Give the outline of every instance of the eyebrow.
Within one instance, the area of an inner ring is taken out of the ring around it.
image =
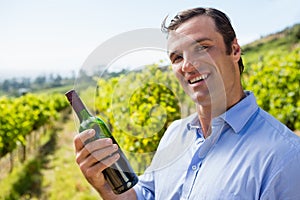
[[[192,45],[203,42],[204,41],[212,41],[212,39],[210,38],[205,37],[203,38],[204,37],[194,40],[194,42],[192,42],[191,46]]]

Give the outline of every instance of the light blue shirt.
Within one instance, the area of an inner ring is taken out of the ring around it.
[[[197,200],[235,200],[253,200],[257,199],[268,200],[300,200],[300,138],[284,125],[257,106],[254,95],[249,92],[244,92],[247,96],[225,113],[212,120],[212,133],[206,140],[203,136],[198,118],[196,114],[174,122],[170,125],[160,142],[159,146],[150,166],[140,178],[139,182],[134,188],[139,199],[176,200],[190,199]]]

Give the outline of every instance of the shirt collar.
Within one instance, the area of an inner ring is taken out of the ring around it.
[[[239,102],[227,111],[220,116],[234,131],[235,133],[239,133],[256,111],[257,111],[258,107],[255,97],[253,93],[248,91],[245,91],[245,93],[246,97],[244,98]]]
[[[219,116],[213,119],[212,121],[213,125],[214,123],[218,124],[223,122],[224,124],[224,121],[233,129],[235,133],[239,133],[246,124],[253,114],[257,111],[258,107],[256,100],[253,93],[248,91],[245,91],[245,93],[246,97],[244,98],[239,102],[227,111]],[[194,129],[201,128],[201,126],[198,118],[197,113],[196,113],[189,117],[190,121],[187,125],[187,129],[190,130]]]
[[[187,128],[189,131],[193,129],[196,129],[201,128],[201,127],[198,117],[197,113],[195,113],[190,116],[188,121],[190,122],[188,123],[187,124]]]

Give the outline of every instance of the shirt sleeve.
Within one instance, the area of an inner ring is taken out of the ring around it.
[[[297,153],[297,154],[293,156],[289,156],[285,158],[285,163],[274,173],[270,180],[266,185],[266,187],[264,191],[261,196],[261,200],[278,200],[282,199],[291,200],[299,200],[300,198],[300,192],[299,188],[300,182],[300,152]]]
[[[154,190],[154,184],[153,173],[149,173],[145,172],[143,175],[139,176],[139,181],[134,187],[135,193],[136,191],[137,199],[140,200],[153,200],[155,199]]]
[[[157,175],[154,169],[156,169],[165,164],[167,159],[164,153],[162,155],[161,150],[165,148],[169,145],[170,141],[171,141],[175,140],[173,138],[177,136],[176,134],[173,134],[178,132],[178,130],[182,130],[178,127],[183,124],[184,126],[182,127],[186,127],[186,124],[180,122],[182,121],[180,120],[176,120],[170,125],[164,134],[160,141],[159,145],[150,165],[146,170],[143,175],[139,176],[139,181],[134,187],[137,197],[138,200],[154,200],[155,198],[155,193],[157,193],[157,191],[155,191],[155,176],[157,179]],[[158,177],[162,179],[168,177]],[[179,129],[176,131],[173,129]]]

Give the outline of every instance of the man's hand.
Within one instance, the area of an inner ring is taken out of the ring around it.
[[[121,199],[136,199],[135,190],[131,189],[120,195],[115,195],[105,179],[102,171],[113,164],[119,159],[120,155],[116,151],[118,150],[118,146],[112,143],[112,141],[110,138],[98,139],[89,143],[85,144],[86,140],[93,137],[95,135],[95,131],[92,129],[86,130],[75,136],[74,141],[76,156],[76,161],[80,168],[83,174],[87,180],[99,193],[103,199],[114,199],[112,200]]]
[[[86,140],[94,136],[95,132],[93,129],[91,129],[82,132],[75,137],[74,140],[76,155],[76,161],[80,168],[83,174],[90,184],[98,191],[107,184],[104,178],[102,171],[115,162],[119,159],[119,154],[113,154],[118,150],[118,146],[112,143],[112,140],[109,138],[99,139],[86,144],[85,143]]]

